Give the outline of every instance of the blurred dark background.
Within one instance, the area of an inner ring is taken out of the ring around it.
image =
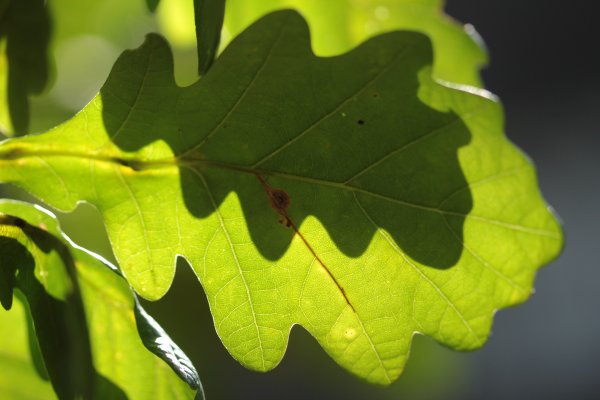
[[[287,354],[280,366],[266,375],[245,370],[229,356],[216,336],[202,289],[189,268],[180,264],[173,288],[163,300],[146,306],[192,358],[200,373],[209,399],[342,399],[347,400],[426,399],[597,399],[600,392],[600,317],[600,263],[595,251],[600,248],[600,86],[597,40],[600,36],[592,0],[523,0],[447,0],[446,12],[459,21],[474,25],[486,44],[490,55],[490,65],[482,72],[486,87],[500,96],[506,112],[506,130],[509,138],[528,154],[537,166],[542,192],[564,221],[567,245],[561,257],[538,274],[535,294],[526,304],[496,314],[492,337],[484,348],[472,353],[459,353],[442,347],[427,338],[417,336],[406,371],[399,381],[387,388],[370,386],[349,375],[328,358],[311,337],[299,327],[293,329]],[[55,39],[59,44],[55,50],[59,74],[54,87],[48,95],[33,102],[33,130],[42,130],[67,118],[90,99],[103,82],[115,58],[124,47],[136,47],[147,30],[161,30],[176,47],[176,71],[185,77],[185,65],[194,55],[193,32],[186,32],[184,24],[174,24],[159,15],[156,21],[144,14],[143,3],[108,1],[95,3],[88,13],[100,19],[120,15],[115,24],[128,30],[111,31],[109,27],[87,22],[91,34],[76,36],[68,24],[56,25]],[[90,233],[89,225],[101,223],[90,206],[83,206],[73,215],[61,215],[65,229],[83,245],[110,257],[105,238]],[[55,4],[64,4],[66,16],[69,8],[92,7],[76,0],[55,0]],[[165,3],[192,4],[190,0],[170,1]],[[82,218],[89,222],[81,229]]]
[[[507,135],[529,155],[537,166],[542,192],[564,221],[566,247],[561,257],[539,273],[536,283],[536,293],[525,305],[497,314],[495,321],[493,335],[482,350],[469,355],[470,383],[464,397],[478,399],[597,399],[600,391],[600,368],[597,363],[600,356],[600,291],[597,284],[600,279],[600,262],[595,252],[600,244],[600,77],[600,66],[597,41],[600,36],[592,2],[584,0],[561,1],[557,0],[489,0],[485,1],[447,0],[447,13],[462,21],[472,23],[484,39],[490,54],[490,65],[482,72],[486,86],[500,97],[505,107]]]
[[[446,12],[457,20],[474,25],[486,44],[490,55],[490,65],[482,72],[486,87],[500,96],[505,108],[507,135],[532,158],[537,167],[542,192],[564,221],[567,245],[561,257],[539,273],[536,283],[536,294],[524,305],[496,314],[492,337],[484,348],[472,353],[457,353],[442,347],[423,337],[418,337],[404,376],[389,388],[368,387],[338,368],[301,329],[294,328],[286,357],[277,369],[267,374],[258,374],[244,370],[228,357],[213,332],[207,306],[204,305],[198,326],[191,326],[186,341],[208,336],[211,340],[203,342],[205,355],[196,359],[209,393],[224,398],[275,399],[562,399],[597,399],[600,392],[600,288],[600,264],[595,250],[600,247],[600,65],[597,57],[599,32],[596,14],[590,0],[574,0],[567,2],[556,0],[447,0]],[[184,292],[193,297],[202,295],[200,287],[176,290],[194,279],[188,268],[179,268],[174,291],[170,292],[165,302],[183,304]],[[197,312],[190,308],[176,319],[185,320]]]

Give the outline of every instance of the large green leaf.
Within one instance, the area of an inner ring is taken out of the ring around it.
[[[476,86],[480,86],[479,70],[487,61],[487,55],[478,35],[471,25],[462,26],[443,13],[444,0],[258,0],[228,0],[226,9],[223,40],[225,44],[258,18],[269,12],[285,8],[297,9],[307,20],[312,32],[312,45],[318,55],[335,55],[345,52],[374,35],[392,30],[403,29],[425,33],[431,38],[435,56],[434,68],[434,77],[444,80]]]
[[[92,203],[102,213],[115,254],[129,283],[145,298],[158,299],[167,291],[173,279],[176,256],[188,259],[206,291],[218,334],[231,354],[247,367],[264,371],[277,366],[285,351],[289,331],[295,323],[304,326],[340,365],[374,383],[390,383],[402,372],[414,333],[423,333],[459,350],[481,347],[488,335],[495,310],[522,302],[530,295],[536,269],[556,256],[562,246],[560,228],[540,196],[531,164],[502,134],[502,111],[492,96],[483,91],[469,93],[440,85],[431,79],[431,49],[427,38],[417,33],[399,32],[382,35],[339,57],[317,58],[311,53],[307,26],[294,12],[280,12],[265,17],[239,36],[198,83],[182,89],[174,85],[170,49],[160,37],[151,34],[141,48],[123,53],[99,95],[73,119],[45,134],[4,141],[0,146],[0,181],[15,183],[63,211],[73,209],[80,200]]]
[[[61,234],[53,216],[24,202],[0,201],[1,225],[0,248],[3,271],[12,263],[18,266],[15,287],[25,294],[35,327],[35,332],[53,385],[59,398],[71,399],[82,393],[84,398],[139,399],[155,398],[162,399],[194,399],[194,390],[176,376],[181,374],[187,383],[197,389],[200,384],[196,372],[187,358],[152,318],[145,313],[132,294],[129,287],[112,266],[96,256],[76,247],[66,239],[60,241]],[[143,347],[155,347],[150,350],[168,362],[174,370]],[[87,381],[78,375],[89,375],[86,387],[79,387]],[[76,283],[69,277],[70,273],[76,273]]]

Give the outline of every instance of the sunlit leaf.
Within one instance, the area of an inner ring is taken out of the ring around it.
[[[320,58],[312,55],[307,27],[298,15],[290,11],[270,14],[239,36],[198,83],[183,89],[174,85],[170,49],[160,37],[151,34],[141,48],[122,54],[100,94],[73,119],[47,133],[3,142],[0,146],[0,181],[16,183],[51,205],[64,210],[73,209],[79,201],[92,202],[102,214],[117,258],[126,278],[140,295],[158,300],[171,287],[177,255],[188,259],[206,291],[218,334],[231,354],[247,367],[265,371],[277,366],[285,352],[290,328],[301,323],[339,364],[369,381],[385,384],[396,379],[404,367],[414,332],[424,333],[451,347],[463,350],[478,348],[486,341],[495,310],[527,300],[536,270],[556,256],[561,248],[561,230],[539,194],[532,164],[503,136],[501,108],[486,91],[443,86],[431,79],[432,50],[427,38],[417,33],[397,32],[381,35],[338,57]]]

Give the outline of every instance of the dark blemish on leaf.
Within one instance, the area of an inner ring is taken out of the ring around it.
[[[289,216],[288,210],[291,200],[288,194],[283,189],[273,189],[259,173],[255,174],[268,196],[271,207],[279,214],[278,223],[283,224],[288,228],[292,228],[295,233],[303,242],[338,288],[345,301],[354,313],[356,312],[344,289],[337,280],[323,261],[318,255],[298,228]]]
[[[115,157],[111,159],[113,160],[112,161],[118,164],[129,168],[135,171],[141,171],[141,164],[135,161],[131,161],[116,157]]]
[[[275,189],[271,191],[270,198],[273,206],[276,210],[281,211],[286,211],[290,203],[290,199],[288,194],[284,191],[280,189]]]
[[[284,220],[289,222],[288,213],[288,208],[290,204],[291,200],[288,194],[284,190],[272,188],[265,180],[262,176],[258,175],[257,176],[269,199],[270,205]],[[290,225],[286,222],[286,226]]]
[[[357,124],[360,125],[364,125],[365,121],[361,119],[359,119],[358,121],[357,119]]]
[[[120,165],[129,167],[129,162],[126,161],[126,160],[119,158],[115,157],[111,159],[113,160],[112,161]]]
[[[379,96],[379,92],[373,92],[372,95],[373,98],[378,98]]]

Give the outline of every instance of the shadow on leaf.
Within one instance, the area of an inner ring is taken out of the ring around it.
[[[275,261],[283,255],[295,234],[301,234],[303,221],[312,215],[321,222],[340,251],[353,258],[363,254],[375,234],[381,234],[409,257],[432,268],[450,268],[461,256],[464,218],[472,209],[472,198],[458,159],[458,149],[470,142],[470,132],[457,114],[436,111],[418,98],[418,72],[432,63],[431,43],[424,35],[408,32],[395,32],[373,38],[345,55],[320,59],[311,52],[308,29],[303,19],[293,12],[285,11],[268,15],[235,39],[205,76],[194,85],[180,89],[174,82],[171,50],[161,37],[149,35],[141,48],[123,53],[102,90],[104,125],[116,145],[131,153],[159,140],[169,145],[180,168],[181,189],[188,211],[199,219],[211,215],[232,191],[239,197],[253,242],[264,256]],[[133,169],[144,167],[143,161]]]

